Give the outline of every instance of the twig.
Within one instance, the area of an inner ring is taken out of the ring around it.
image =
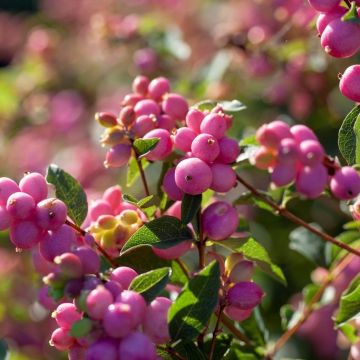
[[[131,140],[131,145],[135,155],[135,159],[137,163],[139,170],[141,178],[144,188],[146,196],[150,196],[150,193],[144,170],[142,164],[141,159],[137,153],[132,141]]]
[[[190,276],[190,275],[186,266],[184,262],[183,262],[180,258],[175,260],[178,264],[185,275],[189,280]]]
[[[217,320],[213,331],[211,343],[210,348],[209,356],[209,360],[213,360],[216,342],[216,340],[218,333],[220,324],[224,309],[225,305],[221,305],[217,316]]]
[[[303,227],[320,237],[324,240],[344,249],[353,254],[360,256],[360,251],[338,240],[326,233],[321,231],[314,227],[310,225],[306,222],[292,213],[284,207],[277,204],[266,196],[261,193],[255,188],[245,180],[237,174],[237,178],[238,182],[245,186],[252,194],[273,208],[280,215],[288,219],[294,223]]]
[[[198,240],[196,243],[198,249],[199,261],[199,266],[200,270],[204,268],[205,266],[205,241],[203,237],[203,233],[201,221],[201,208],[200,208],[197,213],[198,233]]]
[[[249,338],[238,329],[234,326],[233,322],[225,315],[222,315],[221,321],[226,328],[238,339],[243,342],[247,345],[251,345],[251,342]]]

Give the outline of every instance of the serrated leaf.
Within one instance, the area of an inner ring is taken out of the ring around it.
[[[128,187],[132,186],[138,177],[139,175],[139,170],[137,162],[135,157],[131,157],[129,163],[128,162],[127,181],[126,186]],[[140,160],[142,165],[142,168],[145,170],[149,164],[149,163],[145,158],[141,158]]]
[[[185,286],[175,301],[170,308],[168,316],[169,328],[172,340],[185,339],[193,340],[199,334],[206,325],[210,318],[216,306],[218,297],[218,291],[220,287],[220,271],[219,264],[215,261],[213,261],[190,280]]]
[[[70,335],[73,337],[78,338],[85,336],[91,332],[93,325],[92,321],[91,320],[87,318],[83,318],[83,319],[76,321],[72,326],[70,331]]]
[[[134,278],[130,284],[129,289],[137,292],[141,294],[145,299],[149,303],[164,289],[168,282],[170,277],[171,272],[171,268],[167,267],[163,268],[157,269],[141,274]]]
[[[55,193],[57,198],[61,200],[66,204],[68,216],[73,220],[76,225],[81,226],[87,215],[88,208],[87,199],[85,192],[81,186],[78,181],[69,174],[54,164],[51,164],[47,170],[46,180],[55,186]]]
[[[205,360],[207,359],[203,352],[194,344],[194,342],[186,340],[181,340],[174,348],[180,356],[181,355],[184,359],[189,360]]]
[[[155,246],[162,249],[165,249],[175,245],[185,240],[191,240],[193,236],[190,229],[188,227],[181,223],[181,221],[174,217],[166,215],[153,220],[145,224],[132,235],[122,248],[121,253],[124,253],[134,247],[145,245]]]
[[[357,119],[360,113],[360,105],[353,108],[345,118],[339,130],[338,139],[338,144],[340,151],[342,155],[349,165],[355,165],[356,161],[359,156],[358,152],[360,152],[359,146],[357,146],[357,142],[356,135],[354,130],[354,126]]]
[[[202,194],[196,195],[194,195],[184,194],[184,196],[181,203],[181,219],[182,223],[186,225],[186,224],[190,223],[200,208],[202,200]]]
[[[360,275],[358,275],[351,283],[347,289],[342,295],[340,299],[339,309],[336,315],[335,322],[338,327],[350,320],[360,315]]]
[[[160,139],[155,137],[156,138],[145,139],[139,138],[134,141],[133,146],[136,152],[139,156],[140,157],[145,155],[156,147]]]
[[[325,253],[325,242],[320,238],[316,235],[303,227],[298,227],[291,232],[289,236],[290,241],[289,248],[293,250],[298,252],[311,261],[316,264],[320,266],[326,266]],[[321,230],[320,226],[316,224],[310,224],[314,227]]]

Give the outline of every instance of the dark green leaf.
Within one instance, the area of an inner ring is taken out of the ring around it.
[[[145,245],[155,246],[162,249],[168,248],[177,244],[185,240],[192,240],[192,234],[189,228],[183,224],[177,218],[170,216],[163,216],[153,220],[145,224],[132,235],[122,248],[121,253],[123,253],[134,247]]]
[[[130,203],[134,205],[136,205],[138,201],[138,199],[137,199],[131,195],[129,194],[123,194],[122,197],[123,201]]]
[[[171,268],[167,267],[164,268],[156,269],[139,275],[133,279],[128,289],[135,291],[139,293],[144,297],[147,302],[151,302],[165,287],[168,283],[171,272]]]
[[[220,287],[220,270],[219,265],[215,260],[202,270],[187,283],[178,297],[170,308],[168,317],[170,334],[173,340],[184,339],[192,340],[199,334],[206,325],[210,318],[216,306],[218,297],[218,291]]]
[[[135,158],[136,157],[131,157],[128,165],[127,180],[126,186],[128,187],[132,186],[138,177],[139,175],[139,170],[137,162]],[[141,158],[141,160],[142,168],[145,169],[149,164],[149,163],[145,158]]]
[[[74,221],[76,225],[80,226],[85,219],[87,215],[88,208],[87,199],[86,195],[83,189],[76,179],[56,165],[53,164],[48,167],[46,177],[47,181],[55,186],[55,193],[57,198],[61,200],[66,204],[69,217]]]
[[[254,353],[254,350],[246,346],[241,346],[240,344],[233,342],[233,343],[230,349],[226,354],[223,359],[226,360],[255,360],[264,359],[264,357],[261,357]]]
[[[350,9],[346,13],[341,19],[344,21],[352,22],[355,23],[360,24],[360,19],[357,10],[356,2],[352,0]]]
[[[268,338],[268,332],[266,329],[264,321],[258,307],[254,309],[254,310],[250,317],[239,324],[240,329],[244,332],[246,336],[259,346],[264,346]]]
[[[293,306],[289,304],[284,304],[280,309],[281,325],[283,330],[287,330],[291,321],[293,317],[295,312]]]
[[[202,351],[191,341],[185,340],[181,340],[174,348],[179,355],[181,355],[184,359],[189,360],[205,360],[207,359]]]
[[[92,328],[93,325],[91,320],[87,318],[82,318],[84,319],[79,320],[72,325],[71,329],[70,334],[72,337],[79,338],[85,336],[91,332]]]
[[[336,315],[335,321],[336,325],[340,326],[348,321],[352,319],[360,314],[360,275],[358,275],[351,283],[346,291],[341,296],[339,309]]]
[[[216,359],[223,359],[223,358],[225,354],[229,349],[231,345],[233,338],[233,336],[229,334],[222,333],[217,336],[216,339],[214,354],[213,358]],[[204,345],[205,350],[203,351],[208,354],[209,354],[212,340],[211,336],[210,338],[208,338]]]
[[[360,113],[360,106],[355,106],[345,118],[340,128],[338,136],[338,145],[341,153],[349,165],[353,165],[358,161],[356,161],[359,156],[357,153],[360,151],[360,149],[357,149],[357,142],[356,135],[354,131],[354,126],[357,119]]]
[[[8,345],[4,339],[0,339],[0,360],[4,360],[8,358],[8,354],[9,350]]]
[[[184,195],[181,205],[181,219],[182,223],[186,225],[186,224],[190,223],[200,208],[202,199],[202,195],[201,194],[197,195],[193,195],[185,194]]]
[[[336,237],[336,239],[353,247],[356,248],[360,245],[360,235],[359,231],[353,230],[349,230],[351,231],[346,231],[340,234]],[[337,246],[333,245],[331,247],[331,261],[338,259],[348,252],[347,251]]]
[[[289,236],[290,239],[289,248],[293,250],[298,252],[314,263],[320,266],[326,266],[325,255],[325,242],[320,238],[316,235],[308,230],[302,227],[298,227],[291,232]],[[320,226],[316,224],[310,224],[314,227],[319,230],[321,230]]]
[[[157,350],[157,355],[163,360],[177,360],[177,358],[176,357],[171,355],[163,348],[158,347]]]
[[[139,138],[134,141],[133,145],[136,152],[139,156],[142,156],[146,154],[150,151],[154,149],[157,145],[160,139],[159,138],[143,139]]]

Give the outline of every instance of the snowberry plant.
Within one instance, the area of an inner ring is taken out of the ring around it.
[[[307,126],[276,120],[262,126],[250,137],[235,139],[228,135],[233,123],[241,120],[241,112],[246,107],[238,100],[217,102],[207,100],[194,104],[172,90],[168,79],[160,77],[151,80],[142,75],[133,80],[132,91],[123,98],[121,113],[100,112],[95,115],[96,120],[104,129],[100,142],[106,149],[104,168],[127,168],[127,188],[140,178],[144,197],[136,198],[118,184],[106,189],[100,198],[88,204],[86,193],[74,178],[56,165],[50,165],[46,175],[30,172],[17,182],[7,177],[0,178],[0,230],[8,230],[10,241],[18,252],[30,250],[34,267],[42,278],[43,285],[39,291],[39,303],[52,314],[57,327],[49,337],[49,344],[66,353],[71,360],[246,359],[273,359],[295,333],[306,326],[307,320],[323,306],[331,305],[335,328],[345,337],[353,359],[360,360],[359,344],[360,280],[358,275],[360,264],[359,236],[352,229],[360,228],[360,177],[356,168],[360,161],[358,139],[360,106],[356,106],[345,119],[339,133],[339,144],[342,160],[329,156],[314,132]],[[238,205],[251,204],[285,218],[297,226],[290,236],[298,251],[312,259],[319,254],[309,251],[309,242],[299,240],[308,238],[316,244],[326,243],[326,269],[318,269],[296,304],[285,304],[280,310],[284,331],[282,336],[269,338],[262,316],[261,303],[267,297],[266,290],[255,280],[258,273],[263,272],[286,286],[284,273],[258,241],[240,214]],[[360,49],[360,31],[356,3],[324,0],[309,2],[320,13],[317,25],[325,52],[334,57],[350,57]],[[346,225],[346,231],[335,238],[288,210],[288,203],[294,198],[315,200],[327,195],[349,208],[354,219]],[[359,101],[359,69],[356,64],[345,71],[340,82],[341,93],[355,101]],[[246,171],[250,166],[269,173],[268,187],[260,190],[250,181]],[[150,178],[148,170],[157,166],[158,174]]]

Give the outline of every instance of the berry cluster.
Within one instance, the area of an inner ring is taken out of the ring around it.
[[[228,192],[236,183],[236,175],[231,165],[236,159],[240,151],[239,146],[236,140],[226,136],[226,131],[232,126],[232,117],[224,113],[221,106],[217,106],[210,111],[203,112],[197,109],[190,109],[186,116],[186,126],[176,130],[174,137],[174,144],[177,149],[187,154],[175,167],[168,170],[163,180],[163,186],[170,199],[175,200],[181,200],[184,193],[193,195],[200,194],[209,189],[222,193]]]
[[[332,162],[329,166],[326,161],[325,151],[312,130],[304,125],[297,125],[290,127],[285,123],[281,121],[275,121],[259,128],[256,134],[257,141],[261,144],[252,161],[259,169],[269,169],[271,172],[271,180],[278,187],[287,185],[294,181],[297,191],[301,194],[309,198],[314,198],[319,197],[328,183],[332,194],[339,199],[347,200],[356,197],[360,192],[360,177],[356,170],[348,166],[342,167]]]
[[[360,8],[355,7],[360,4],[357,0],[354,4],[356,11],[354,15],[357,21],[347,20],[343,18],[348,10],[340,4],[340,0],[308,0],[311,6],[320,13],[317,19],[316,26],[321,39],[321,45],[324,49],[326,53],[334,57],[341,58],[346,58],[354,56],[360,49],[360,17],[359,19]],[[339,85],[341,93],[348,98],[356,102],[360,102],[360,65],[352,65],[342,74]]]
[[[117,118],[114,114],[108,113],[100,113],[96,114],[96,118],[99,123],[106,128],[101,139],[101,144],[112,147],[106,154],[105,167],[120,167],[127,164],[131,155],[132,141],[137,138],[142,138],[146,139],[155,138],[159,138],[159,142],[156,147],[146,157],[152,161],[165,159],[171,152],[173,147],[171,134],[178,121],[184,121],[188,108],[188,103],[181,95],[174,93],[170,93],[170,85],[168,80],[163,77],[158,77],[150,81],[146,76],[139,76],[134,79],[132,86],[133,92],[125,96],[122,103],[123,106]]]

